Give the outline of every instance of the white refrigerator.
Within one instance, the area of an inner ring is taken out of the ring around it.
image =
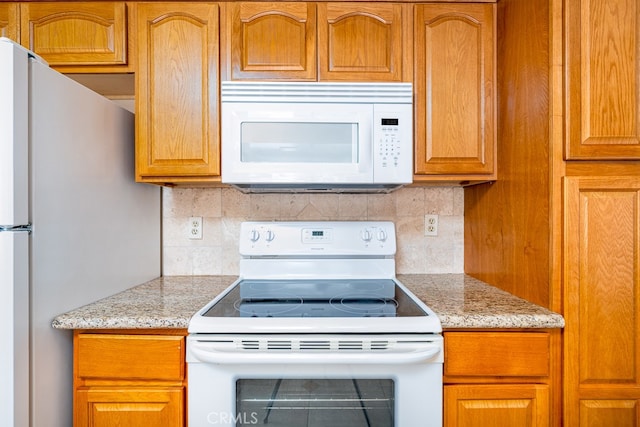
[[[121,291],[160,275],[161,255],[161,189],[134,181],[134,119],[133,114],[48,67],[44,61],[8,39],[0,39],[0,426],[68,427],[72,425],[72,332],[52,329],[51,321],[56,315]]]

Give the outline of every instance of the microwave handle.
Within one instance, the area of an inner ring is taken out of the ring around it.
[[[309,364],[401,364],[406,365],[426,362],[436,357],[441,351],[441,347],[437,345],[420,348],[411,351],[382,353],[375,352],[329,352],[321,351],[309,353],[293,352],[233,351],[223,351],[207,348],[206,343],[194,341],[189,344],[188,352],[197,360],[205,363],[226,364],[296,364],[300,365]]]

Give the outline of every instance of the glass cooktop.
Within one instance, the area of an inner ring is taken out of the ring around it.
[[[309,317],[419,317],[428,315],[408,294],[391,279],[331,279],[327,280],[242,280],[202,315],[206,317],[236,317],[240,318],[263,317]]]

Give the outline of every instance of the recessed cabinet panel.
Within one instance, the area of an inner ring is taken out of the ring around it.
[[[19,7],[18,3],[0,3],[0,36],[9,38],[17,42],[19,41],[19,34],[18,30],[19,20]]]
[[[567,132],[565,156],[568,160],[591,159],[640,159],[640,4],[635,0],[574,0],[566,3],[565,19],[567,31],[565,50],[566,66]]]
[[[179,427],[184,425],[184,387],[162,388],[117,388],[95,388],[77,391],[75,411],[75,427],[128,426],[163,427]]]
[[[403,6],[398,4],[380,3],[373,4],[351,3],[318,3],[318,36],[320,80],[402,81],[402,59],[405,52],[403,43],[402,20]]]
[[[137,5],[138,62],[136,76],[136,154],[137,180],[153,182],[173,182],[183,180],[205,180],[219,175],[219,135],[217,114],[218,94],[218,6],[205,3],[145,3]]]
[[[444,427],[502,426],[535,427],[549,426],[549,386],[537,384],[517,385],[503,385],[457,385],[444,387],[444,404],[445,408],[444,421]]]
[[[70,2],[66,3],[50,2],[21,3],[21,44],[43,57],[50,65],[57,66],[88,65],[122,65],[127,63],[127,34],[126,7],[124,2]]]
[[[490,178],[495,172],[495,156],[494,19],[494,4],[431,4],[415,6],[414,28],[415,32],[414,72],[416,128],[415,175],[450,174],[454,175],[483,174]]]
[[[565,177],[565,211],[567,216],[565,226],[565,316],[568,326],[565,337],[566,352],[574,356],[565,359],[565,375],[567,386],[567,421],[602,416],[597,414],[616,414],[614,419],[622,419],[631,412],[622,401],[640,402],[640,315],[640,263],[638,255],[640,251],[640,178],[628,177]],[[628,425],[613,423],[609,425]]]
[[[567,185],[567,281],[569,302],[566,307],[569,317],[578,320],[579,329],[574,329],[574,340],[576,354],[580,354],[577,369],[580,383],[584,385],[598,383],[640,385],[640,379],[637,367],[640,351],[640,321],[637,317],[640,300],[640,278],[638,256],[640,252],[640,179],[586,178],[567,178]],[[602,333],[602,325],[606,325],[607,333]]]
[[[608,399],[606,400],[582,400],[580,403],[580,426],[605,426],[628,427],[637,427],[640,420],[638,416],[640,405],[640,399]]]
[[[257,2],[255,3],[231,3],[229,7],[231,11],[231,73],[233,79],[277,79],[281,78],[303,80],[316,80],[316,4],[301,2],[291,2],[267,3]]]

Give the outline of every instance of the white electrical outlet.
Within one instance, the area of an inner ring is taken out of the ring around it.
[[[424,231],[425,236],[437,236],[438,234],[438,215],[434,214],[428,214],[426,215],[425,216],[425,233]]]
[[[188,227],[188,238],[193,240],[198,239],[202,239],[203,217],[190,217]]]

